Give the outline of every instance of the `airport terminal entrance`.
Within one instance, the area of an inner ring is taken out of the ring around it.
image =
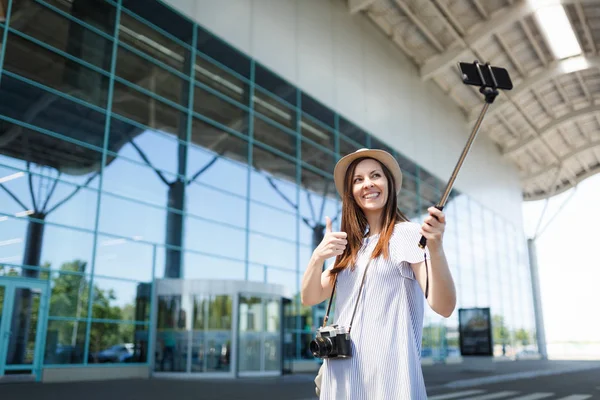
[[[36,381],[41,380],[41,370],[43,354],[43,340],[45,333],[47,310],[47,292],[48,283],[36,279],[17,277],[0,277],[0,382],[25,381],[29,380]]]

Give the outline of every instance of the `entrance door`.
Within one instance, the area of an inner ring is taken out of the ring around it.
[[[42,342],[44,337],[46,312],[46,298],[47,282],[31,279],[6,277],[0,279],[0,382],[11,381],[32,380],[39,381],[41,377],[41,369],[43,353],[43,347]]]
[[[272,376],[281,375],[282,371],[281,344],[281,298],[262,297],[242,294],[239,298],[238,358],[238,376]]]

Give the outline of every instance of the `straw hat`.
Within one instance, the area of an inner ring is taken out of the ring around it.
[[[362,148],[345,156],[338,161],[334,169],[334,181],[338,192],[341,197],[343,197],[344,189],[344,180],[346,172],[350,164],[356,159],[365,157],[374,159],[385,165],[390,171],[395,181],[396,193],[397,195],[400,191],[402,183],[402,173],[398,163],[392,155],[383,150]]]

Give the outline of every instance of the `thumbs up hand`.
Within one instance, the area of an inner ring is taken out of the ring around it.
[[[329,217],[326,217],[326,227],[325,234],[321,242],[313,252],[313,256],[321,263],[330,258],[343,254],[347,244],[347,232],[332,232],[332,223]]]

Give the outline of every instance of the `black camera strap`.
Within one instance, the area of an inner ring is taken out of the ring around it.
[[[348,333],[350,333],[358,304],[366,276],[366,273],[372,261],[372,257],[365,268],[356,301],[350,323],[348,327]],[[329,314],[335,291],[337,283],[337,274],[336,276],[331,296],[329,300],[326,314],[323,321],[323,327],[325,327],[329,318]]]

